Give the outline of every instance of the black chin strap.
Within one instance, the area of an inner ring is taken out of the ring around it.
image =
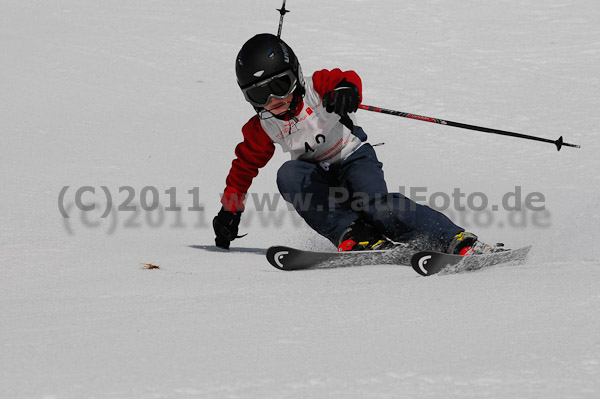
[[[294,120],[297,111],[299,106],[302,104],[302,95],[295,94],[293,97],[289,107],[287,111],[286,110],[283,114],[275,115],[273,116],[276,118],[285,121],[290,120]]]

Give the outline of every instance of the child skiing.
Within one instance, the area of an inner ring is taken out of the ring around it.
[[[457,254],[482,253],[492,249],[489,245],[480,242],[474,234],[465,232],[441,213],[423,205],[418,204],[398,193],[389,193],[384,179],[382,167],[363,130],[350,115],[356,111],[361,101],[362,84],[360,78],[354,71],[322,70],[315,72],[311,78],[305,79],[297,58],[291,48],[276,35],[260,34],[246,41],[236,59],[237,81],[246,99],[258,113],[242,127],[244,140],[235,148],[236,157],[228,174],[220,211],[213,221],[217,247],[228,249],[232,240],[238,238],[238,228],[244,207],[243,200],[258,170],[266,165],[275,151],[275,142],[292,158],[281,166],[277,175],[277,184],[280,192],[312,229],[332,242],[340,251],[355,250],[384,249],[399,243],[413,243],[421,249],[433,249]]]

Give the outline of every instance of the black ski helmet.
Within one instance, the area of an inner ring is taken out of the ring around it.
[[[236,73],[238,85],[243,91],[247,101],[251,103],[258,113],[263,107],[249,97],[247,91],[251,87],[264,82],[266,86],[271,78],[284,74],[289,71],[296,81],[293,92],[296,100],[301,99],[305,92],[304,85],[304,80],[298,60],[294,52],[285,42],[275,35],[265,33],[254,36],[243,45],[236,58]]]

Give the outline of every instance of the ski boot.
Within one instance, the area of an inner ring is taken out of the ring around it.
[[[479,255],[483,254],[503,251],[503,244],[497,244],[493,248],[491,245],[481,242],[475,234],[464,231],[454,236],[454,237],[450,243],[446,252],[450,254],[463,255],[461,256],[475,255]]]
[[[372,250],[379,250],[388,249],[394,247],[393,243],[389,241],[386,237],[376,232],[373,227],[362,219],[358,219],[347,227],[342,234],[339,240],[338,247],[338,252]]]

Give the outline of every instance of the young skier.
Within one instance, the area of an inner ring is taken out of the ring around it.
[[[341,251],[352,250],[385,249],[399,242],[409,242],[421,249],[433,249],[459,254],[482,253],[491,249],[489,245],[480,242],[474,234],[465,232],[442,214],[426,206],[418,204],[398,193],[388,193],[382,167],[362,128],[356,125],[350,114],[356,111],[361,100],[362,83],[355,71],[323,70],[315,72],[311,78],[305,79],[297,58],[291,48],[278,37],[270,34],[259,34],[246,41],[236,59],[237,81],[246,99],[258,113],[242,127],[244,140],[235,148],[236,157],[228,174],[220,211],[213,221],[217,247],[228,249],[231,241],[238,238],[238,228],[244,207],[243,200],[258,170],[266,165],[275,151],[275,142],[286,152],[290,152],[292,159],[281,166],[277,175],[277,184],[280,192],[312,229],[328,239]]]

